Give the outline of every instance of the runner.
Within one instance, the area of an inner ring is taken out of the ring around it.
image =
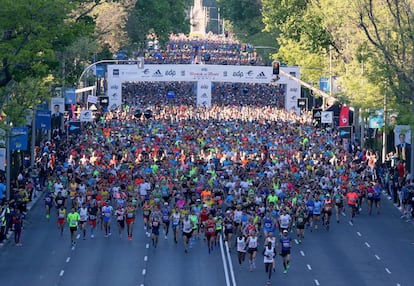
[[[57,222],[58,228],[60,231],[60,236],[63,236],[64,225],[65,223],[66,214],[66,210],[64,206],[65,205],[61,205],[59,209],[58,210],[58,215]]]
[[[328,192],[325,196],[325,198],[322,204],[323,214],[323,225],[327,228],[325,229],[329,230],[330,224],[330,219],[332,214],[332,210],[333,202],[331,197],[329,193]]]
[[[247,240],[245,236],[243,235],[238,236],[236,242],[237,247],[238,261],[241,268],[245,260],[247,246],[246,241]]]
[[[178,235],[179,227],[181,219],[181,216],[179,212],[174,208],[172,211],[171,217],[170,219],[172,223],[172,228],[174,239],[174,241],[177,245],[178,241]]]
[[[206,222],[205,223],[205,234],[207,241],[209,255],[213,249],[212,240],[214,240],[215,234],[216,233],[215,228],[216,224],[213,218],[212,214],[210,214]]]
[[[353,219],[356,213],[358,207],[357,204],[358,199],[358,195],[352,187],[351,187],[346,196],[349,209],[349,215],[350,223],[353,223]]]
[[[335,210],[337,223],[341,222],[340,221],[340,214],[343,213],[344,205],[344,197],[341,191],[342,190],[337,190],[334,195],[335,206]]]
[[[270,241],[269,241],[263,251],[264,258],[265,272],[267,273],[268,277],[266,284],[269,285],[271,284],[271,280],[272,272],[276,271],[275,270],[275,262],[276,250],[275,248]]]
[[[153,215],[151,218],[150,224],[151,228],[151,234],[152,244],[154,248],[157,248],[159,234],[160,230],[160,226],[161,224],[160,219],[158,215]]]
[[[57,213],[59,209],[61,209],[62,205],[64,208],[66,205],[66,198],[63,196],[61,191],[59,191],[55,197],[54,202],[56,207]]]
[[[317,230],[318,228],[318,222],[319,222],[322,211],[322,202],[321,202],[318,194],[316,194],[315,197],[313,212],[313,217],[314,229]]]
[[[149,227],[150,229],[149,221],[152,209],[152,208],[148,200],[145,200],[142,208],[143,214],[144,226],[144,230],[146,230],[146,234],[149,235]]]
[[[231,248],[233,241],[233,234],[234,224],[233,220],[231,216],[231,212],[232,211],[228,210],[223,220],[222,225],[224,225],[224,232],[225,238],[224,236],[225,241],[227,241],[229,249],[230,252]],[[217,245],[219,240],[216,236],[215,246],[216,245]]]
[[[48,219],[50,218],[51,208],[53,207],[53,203],[54,199],[53,198],[53,194],[47,191],[46,192],[44,199],[46,214],[46,219]]]
[[[125,209],[119,204],[116,211],[115,212],[115,216],[117,221],[118,229],[118,234],[120,239],[122,238],[122,234],[125,227]]]
[[[300,206],[299,206],[296,212],[295,220],[298,239],[299,243],[302,243],[302,241],[304,238],[305,227],[307,218],[307,213],[305,209],[305,205],[304,204]]]
[[[283,262],[284,270],[283,272],[285,275],[290,267],[290,255],[292,243],[291,244],[291,239],[292,238],[288,237],[288,231],[286,230],[284,230],[281,238],[280,239],[281,251],[281,255],[283,259]]]
[[[249,266],[250,271],[252,271],[257,268],[256,267],[255,261],[258,249],[258,238],[255,230],[252,230],[249,235],[246,242],[247,246],[247,253],[248,253],[250,268]]]
[[[189,215],[190,214],[185,214],[183,219],[182,222],[182,230],[185,253],[189,252],[188,251],[189,242],[192,236],[193,228],[193,222],[190,220]]]
[[[136,208],[132,203],[128,203],[127,205],[126,212],[126,216],[127,232],[128,240],[132,241],[133,229],[135,218]]]
[[[220,208],[219,210],[218,208],[216,215],[213,219],[215,223],[215,229],[214,242],[214,246],[217,246],[221,238],[223,227],[223,219]],[[232,247],[232,234],[231,232],[227,232],[226,236],[225,234],[225,239],[228,243],[229,252],[231,251]],[[232,225],[231,222],[230,225]]]
[[[102,207],[101,214],[103,218],[103,226],[105,233],[105,237],[107,237],[111,235],[111,221],[113,209],[113,207],[109,204]],[[109,202],[110,201],[106,202],[109,203]]]
[[[167,239],[168,233],[169,233],[170,219],[171,213],[170,215],[169,204],[168,202],[164,202],[164,204],[161,210],[162,222],[164,230],[165,239]]]
[[[88,209],[89,224],[90,226],[91,233],[90,237],[93,239],[94,238],[94,234],[97,224],[97,220],[99,208],[98,207],[95,200],[92,200],[90,205]]]
[[[77,213],[74,207],[72,207],[71,211],[67,216],[67,221],[70,229],[71,241],[72,248],[74,248],[76,246],[76,242],[75,237],[76,239],[76,233],[78,229],[78,225],[80,220],[80,216],[78,212]]]
[[[264,245],[266,245],[266,246],[270,243],[273,248],[276,249],[277,243],[276,238],[274,237],[272,232],[269,232],[268,235],[265,240]],[[275,272],[276,265],[276,261],[274,259],[273,264],[273,271]]]
[[[86,203],[83,203],[80,209],[79,208],[80,222],[79,220],[80,227],[82,231],[83,235],[83,240],[87,239],[86,238],[86,226],[88,219],[88,209],[86,205]]]

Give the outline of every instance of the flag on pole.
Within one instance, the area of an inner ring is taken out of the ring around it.
[[[339,126],[341,127],[345,126],[349,126],[349,107],[347,106],[342,106],[341,111],[340,109],[339,120]]]

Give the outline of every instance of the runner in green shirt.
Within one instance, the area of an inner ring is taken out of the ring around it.
[[[73,248],[76,244],[75,238],[78,225],[80,218],[80,216],[78,212],[77,213],[74,207],[72,207],[71,211],[67,216],[67,221],[69,225],[71,236],[71,243]]]

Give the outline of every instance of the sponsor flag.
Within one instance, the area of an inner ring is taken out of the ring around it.
[[[347,106],[342,106],[339,116],[339,126],[341,127],[345,126],[349,126],[349,107]]]
[[[49,130],[51,127],[51,111],[49,110],[36,110],[36,129]]]
[[[22,127],[13,127],[10,132],[10,150],[14,151],[18,150],[23,151],[27,151],[28,147],[28,128],[24,126]]]
[[[88,110],[81,110],[80,117],[80,121],[83,122],[92,122],[93,120],[92,111]]]

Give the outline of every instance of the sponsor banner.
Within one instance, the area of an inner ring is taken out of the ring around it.
[[[35,118],[36,125],[36,129],[49,130],[51,127],[51,111],[49,110],[36,110],[36,120]]]
[[[71,121],[69,122],[68,123],[67,130],[69,134],[76,135],[80,134],[81,132],[81,126],[80,121]]]
[[[109,81],[108,82],[108,96],[109,100],[108,109],[111,110],[115,109],[122,104],[122,82],[119,78],[115,78]],[[111,73],[111,70],[109,66],[108,68]]]
[[[98,101],[98,97],[93,95],[88,95],[88,103],[96,104]]]
[[[76,104],[76,89],[74,88],[69,88],[65,90],[65,104]]]
[[[95,68],[95,74],[97,78],[104,78],[105,76],[105,66],[103,65],[96,65]]]
[[[92,122],[93,120],[93,115],[91,110],[81,110],[80,117],[80,121],[83,122]]]
[[[23,151],[27,151],[28,147],[28,127],[23,126],[21,127],[15,127],[11,128],[10,133],[10,150],[14,151],[18,150]]]
[[[322,111],[321,114],[321,123],[328,124],[333,124],[333,111]]]
[[[263,66],[240,66],[218,65],[145,65],[145,68],[140,69],[135,65],[108,65],[108,79],[122,79],[122,81],[200,81],[198,80],[207,81],[234,82],[247,83],[270,83],[273,77],[271,67]]]
[[[197,105],[207,106],[210,107],[211,105],[211,82],[207,81],[198,81],[197,86]]]
[[[347,106],[342,106],[341,111],[340,109],[339,120],[339,126],[343,127],[344,126],[349,126],[349,107]]]

